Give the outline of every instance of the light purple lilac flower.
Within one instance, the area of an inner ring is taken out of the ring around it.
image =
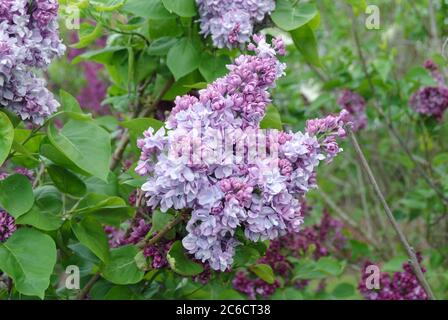
[[[205,36],[211,35],[212,40],[214,45],[219,48],[233,48],[241,45],[249,41],[255,24],[262,22],[265,16],[275,9],[275,0],[196,0],[199,9],[201,33]]]
[[[15,232],[17,228],[15,223],[15,219],[5,211],[4,210],[0,210],[0,243],[5,241]]]
[[[340,150],[335,139],[345,135],[343,127],[347,121],[347,112],[321,119],[310,120],[305,133],[277,133],[267,138],[261,135],[260,124],[270,100],[268,89],[273,87],[277,78],[283,75],[285,66],[275,56],[283,51],[282,40],[276,40],[273,47],[267,44],[263,36],[254,36],[255,44],[248,45],[248,49],[254,51],[255,55],[241,55],[228,67],[229,73],[199,92],[199,97],[185,96],[176,98],[176,104],[164,127],[156,132],[150,127],[136,144],[143,151],[135,171],[149,178],[142,187],[149,207],[159,207],[164,212],[171,208],[178,210],[191,209],[192,213],[186,228],[188,233],[181,243],[196,259],[209,263],[212,269],[224,271],[232,264],[235,248],[240,243],[234,234],[241,227],[246,238],[252,241],[275,239],[289,232],[299,232],[303,219],[302,201],[307,191],[316,187],[315,171],[321,160],[330,161]],[[252,147],[264,145],[269,156],[255,158],[248,162]],[[239,143],[256,136],[259,141],[251,145]],[[223,140],[224,144],[217,148],[217,142]],[[213,158],[218,151],[224,156]],[[241,153],[236,153],[240,145]]]
[[[8,109],[16,113],[24,120],[29,120],[37,124],[42,124],[45,118],[55,112],[59,104],[45,86],[45,80],[38,77],[33,73],[35,68],[42,69],[48,66],[55,57],[60,56],[64,53],[65,47],[59,38],[57,15],[58,4],[56,0],[5,0],[0,5],[0,106]]]
[[[356,132],[366,127],[367,125],[367,116],[365,111],[366,107],[366,103],[363,97],[356,93],[350,90],[346,89],[341,92],[337,102],[341,108],[345,109],[350,115],[349,121],[351,122],[353,131]]]

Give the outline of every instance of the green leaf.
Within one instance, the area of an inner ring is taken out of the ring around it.
[[[126,286],[114,286],[109,290],[105,296],[104,300],[140,300],[143,298],[142,297],[128,287]]]
[[[190,73],[199,67],[200,59],[200,53],[193,44],[191,40],[187,38],[181,38],[169,51],[167,57],[167,65],[170,70],[174,76],[177,81],[184,76]]]
[[[148,50],[148,54],[162,56],[167,55],[167,54],[172,46],[173,46],[177,43],[178,39],[173,37],[165,36],[167,37],[162,37],[152,42]]]
[[[120,123],[120,126],[127,128],[131,131],[131,133],[136,135],[137,136],[142,136],[144,131],[148,130],[150,127],[154,129],[154,131],[160,130],[159,129],[163,126],[163,122],[160,121],[152,118],[139,118],[131,120]]]
[[[242,267],[254,264],[260,257],[260,254],[257,249],[247,245],[243,245],[245,246],[238,246],[235,251],[234,264],[237,267],[241,266]]]
[[[44,157],[50,160],[54,163],[62,167],[66,168],[83,175],[90,176],[90,174],[80,168],[72,161],[65,156],[65,155],[52,145],[46,136],[41,142],[39,153]]]
[[[169,12],[173,12],[178,15],[182,17],[194,17],[196,14],[195,1],[193,0],[162,0],[163,4],[165,7]]]
[[[13,217],[17,218],[25,213],[30,210],[33,205],[34,201],[34,197],[31,184],[29,180],[25,176],[18,174],[14,174],[0,182],[0,206],[10,213]]]
[[[176,241],[171,247],[167,255],[167,259],[169,263],[172,270],[177,273],[184,276],[193,276],[203,272],[203,267],[199,264],[192,261],[186,257],[184,250],[180,241]]]
[[[332,276],[337,276],[341,275],[345,267],[345,261],[339,261],[333,258],[329,257],[324,257],[319,259],[316,263],[316,268],[317,270],[325,273]]]
[[[278,0],[276,4],[276,9],[272,12],[271,17],[275,24],[280,28],[286,31],[294,30],[304,25],[313,19],[317,15],[317,10],[314,4],[310,3],[297,3],[293,6],[292,2],[289,0]]]
[[[0,245],[0,269],[11,277],[14,281],[15,288],[22,294],[44,298],[45,291],[48,287],[50,283],[50,277],[53,271],[56,261],[56,247],[53,239],[49,236],[33,229],[29,228],[20,228],[4,243]]]
[[[70,45],[70,47],[78,49],[84,48],[91,44],[92,43],[97,39],[103,35],[103,26],[101,23],[97,23],[96,26],[94,26],[88,23],[83,23],[82,22],[81,27],[79,34],[79,41],[75,44]]]
[[[261,279],[267,283],[272,285],[275,281],[275,277],[272,269],[269,265],[265,264],[257,264],[250,267],[249,270],[259,277]]]
[[[59,133],[52,122],[48,128],[48,137],[53,146],[57,148],[63,154],[80,168],[94,176],[106,181],[109,174],[109,166],[111,155],[111,147],[109,135],[106,130],[97,125],[92,121],[69,120]]]
[[[199,68],[200,72],[207,82],[211,82],[215,80],[220,77],[224,76],[228,71],[226,67],[230,62],[229,57],[224,55],[220,56],[216,56],[208,53],[204,53],[201,58],[201,62]]]
[[[1,166],[8,156],[14,139],[14,128],[11,122],[6,114],[2,112],[0,112],[0,166]]]
[[[309,63],[315,66],[320,67],[322,66],[319,56],[316,39],[314,33],[309,24],[303,26],[290,32],[294,43],[305,59]]]
[[[130,218],[135,211],[135,208],[127,206],[125,201],[119,197],[109,196],[101,194],[89,193],[80,201],[77,208],[73,213],[75,215],[81,215],[93,217],[100,222],[109,225],[119,226],[123,221]]]
[[[116,175],[112,172],[111,172],[108,178],[108,181],[106,182],[98,178],[94,177],[87,177],[83,179],[85,184],[86,184],[87,190],[90,193],[104,194],[110,196],[114,196],[118,195],[118,179]]]
[[[77,99],[67,92],[61,89],[60,93],[61,105],[63,110],[65,111],[78,113],[82,113],[82,112],[81,108]]]
[[[336,288],[332,291],[332,295],[336,298],[340,299],[341,298],[348,298],[354,295],[355,293],[355,289],[353,285],[349,283],[342,283],[335,287]]]
[[[42,186],[34,190],[35,202],[30,211],[16,219],[16,224],[25,224],[30,225],[41,230],[48,231],[56,230],[60,228],[64,221],[61,216],[63,203],[62,202],[61,195],[55,187],[51,186]]]
[[[397,272],[402,270],[402,267],[403,263],[407,261],[409,259],[405,256],[403,255],[399,255],[394,257],[385,263],[384,264],[381,269],[381,272]]]
[[[277,289],[274,294],[271,297],[272,300],[303,300],[304,298],[302,292],[295,288],[287,287],[283,289]]]
[[[275,106],[271,105],[270,104],[267,108],[266,112],[264,117],[260,123],[260,128],[263,129],[273,129],[282,130],[282,123],[280,114],[278,110]]]
[[[62,167],[54,165],[47,166],[47,171],[51,179],[59,190],[64,193],[72,195],[76,197],[82,197],[86,192],[86,186],[84,182],[74,174],[68,170]]]
[[[108,261],[109,257],[109,250],[108,239],[102,226],[97,220],[91,217],[87,217],[79,222],[72,220],[71,223],[71,227],[75,235],[80,242],[88,248],[99,258],[104,262]]]
[[[139,270],[134,258],[138,254],[138,250],[135,246],[130,245],[117,248],[111,250],[110,254],[110,258],[109,262],[105,265],[102,271],[102,274],[105,279],[115,284],[124,285],[137,283],[143,279],[144,273],[143,271]]]
[[[171,18],[166,19],[162,19],[148,20],[149,28],[149,37],[152,39],[156,39],[167,36],[174,37],[178,37],[182,35],[184,31],[176,16],[172,14]]]
[[[142,17],[148,19],[164,19],[172,17],[172,15],[163,5],[161,0],[144,0],[146,1],[138,0],[128,0],[126,4],[122,8],[121,10],[132,14],[136,16]]]
[[[328,274],[320,270],[316,267],[316,262],[312,260],[306,259],[305,258],[299,260],[294,264],[295,266],[293,281],[300,279],[312,280],[315,279],[320,279],[328,277]]]
[[[88,51],[76,57],[72,60],[72,64],[76,64],[83,61],[88,61],[86,60],[97,62],[103,64],[108,64],[114,61],[114,57],[127,50],[126,47],[120,46],[115,46],[113,47],[106,47],[102,49]]]

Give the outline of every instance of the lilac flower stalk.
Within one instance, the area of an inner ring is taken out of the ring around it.
[[[219,48],[233,48],[241,45],[249,41],[252,35],[254,25],[263,21],[264,17],[275,9],[275,0],[269,0],[195,0],[199,8],[201,33],[205,36],[211,35],[212,40],[214,45]]]
[[[55,112],[59,104],[45,86],[45,80],[38,77],[33,73],[33,69],[42,69],[48,66],[55,57],[60,56],[64,53],[65,47],[59,38],[57,15],[58,4],[56,0],[36,0],[32,1],[22,0],[4,0],[0,5],[0,106],[8,109],[16,113],[24,120],[29,120],[37,124],[42,124],[45,118]]]
[[[137,143],[142,152],[135,172],[149,178],[142,187],[150,207],[159,207],[164,212],[171,208],[178,210],[191,209],[192,213],[186,228],[188,233],[181,243],[196,259],[209,263],[212,269],[224,271],[232,264],[235,247],[240,244],[235,235],[237,229],[242,229],[246,238],[252,241],[272,240],[291,232],[299,232],[303,219],[303,208],[301,200],[310,189],[316,188],[315,171],[321,160],[330,161],[340,151],[335,138],[345,134],[346,112],[336,116],[330,116],[323,120],[311,120],[305,133],[277,133],[267,136],[259,127],[270,99],[268,89],[274,87],[276,79],[283,75],[285,66],[277,60],[277,54],[284,53],[284,48],[281,40],[276,40],[273,47],[267,44],[264,37],[254,36],[255,43],[247,46],[255,55],[241,55],[228,67],[229,73],[199,92],[199,97],[185,96],[176,98],[176,104],[165,124],[157,133],[151,127]],[[266,155],[252,157],[252,153],[265,149]]]

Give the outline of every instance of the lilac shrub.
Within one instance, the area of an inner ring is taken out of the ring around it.
[[[5,108],[14,112],[24,120],[29,120],[36,124],[42,124],[45,118],[55,112],[59,105],[49,90],[45,87],[46,83],[44,79],[40,78],[34,74],[33,70],[46,68],[54,58],[63,55],[65,47],[59,38],[57,15],[58,11],[58,2],[54,0],[36,0],[32,1],[22,0],[3,0],[0,4],[0,105]]]
[[[439,71],[437,65],[431,60],[427,60],[423,66],[432,73],[431,74],[438,84],[437,86],[426,86],[419,89],[411,96],[409,103],[413,110],[420,114],[440,120],[442,119],[444,113],[448,108],[448,88],[445,84],[443,77]]]
[[[142,188],[146,195],[148,207],[159,207],[164,212],[171,208],[178,210],[191,209],[191,217],[186,227],[188,234],[182,241],[184,248],[198,260],[209,263],[212,269],[224,271],[232,265],[235,248],[240,243],[234,234],[238,228],[243,229],[245,237],[251,241],[272,240],[291,232],[298,233],[303,222],[302,205],[301,200],[309,190],[316,188],[316,168],[322,160],[330,161],[340,150],[335,138],[345,136],[344,126],[347,122],[347,112],[321,119],[309,120],[305,133],[274,132],[267,138],[259,127],[270,99],[268,90],[284,72],[285,65],[279,62],[276,55],[284,50],[281,40],[274,40],[274,48],[267,44],[263,36],[254,36],[255,43],[247,47],[256,55],[241,55],[228,67],[229,73],[199,92],[199,98],[187,95],[176,99],[176,104],[164,126],[156,132],[150,127],[144,134],[144,138],[138,140],[138,147],[143,151],[135,171],[149,178]],[[250,157],[253,152],[262,152],[263,146],[266,152],[265,156]]]
[[[392,275],[388,273],[381,273],[380,278],[380,289],[367,289],[368,278],[371,274],[365,269],[372,264],[370,261],[366,261],[362,269],[362,276],[358,286],[360,293],[368,300],[427,300],[428,298],[426,292],[421,286],[413,271],[412,266],[408,263],[403,263],[403,267],[404,271],[396,272]],[[421,255],[417,254],[418,261],[421,263],[422,259]],[[425,268],[422,268],[422,272],[426,272]]]
[[[248,42],[253,32],[254,24],[262,22],[265,16],[275,9],[275,0],[196,0],[200,15],[200,23],[201,33],[205,36],[211,35],[212,40],[214,45],[219,48],[226,47],[230,49]]]

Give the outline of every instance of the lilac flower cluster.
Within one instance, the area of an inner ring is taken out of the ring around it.
[[[339,106],[347,111],[350,115],[350,121],[352,125],[352,131],[356,132],[366,127],[367,125],[367,116],[365,111],[366,103],[363,97],[356,93],[350,90],[345,89],[341,93],[339,97],[337,102]]]
[[[17,228],[15,223],[15,219],[5,211],[4,210],[0,210],[0,243],[5,241],[15,232]]]
[[[276,54],[284,51],[281,40],[274,40],[274,48],[267,44],[264,37],[254,36],[255,43],[248,46],[256,55],[241,55],[228,67],[229,73],[199,92],[199,97],[185,96],[176,98],[176,105],[166,122],[167,130],[163,127],[155,133],[151,127],[144,134],[144,138],[138,140],[138,147],[143,151],[136,170],[140,175],[148,175],[148,181],[141,187],[148,199],[147,205],[154,208],[159,206],[164,213],[171,207],[178,210],[192,209],[191,218],[186,227],[188,234],[182,241],[185,248],[199,260],[209,263],[212,269],[224,271],[232,264],[235,248],[239,243],[235,236],[236,229],[243,228],[245,237],[253,241],[275,239],[289,232],[298,232],[303,221],[301,200],[309,190],[317,187],[315,176],[317,166],[321,160],[330,161],[340,150],[336,142],[336,137],[346,135],[343,126],[346,122],[348,113],[342,111],[340,115],[308,121],[306,132],[291,133],[277,132],[266,141],[266,137],[255,135],[256,142],[249,139],[249,145],[243,143],[250,132],[260,133],[259,125],[270,99],[268,89],[274,86],[277,78],[283,75],[285,66],[277,60]],[[259,156],[252,161],[237,161],[249,159],[252,149],[260,149],[265,144],[268,157]],[[223,151],[219,144],[223,139],[227,148]],[[235,150],[241,146],[241,154]],[[321,135],[325,136],[319,141]]]
[[[49,65],[52,59],[64,53],[65,47],[59,38],[57,17],[58,5],[57,0],[3,0],[0,4],[0,105],[16,113],[24,120],[29,120],[37,124],[42,124],[45,118],[56,111],[60,105],[45,86],[45,80],[35,75],[33,69],[42,69]]]
[[[444,113],[448,108],[448,88],[445,84],[444,79],[438,69],[437,65],[431,60],[427,60],[424,64],[424,66],[431,74],[438,84],[437,86],[426,86],[419,89],[412,95],[409,102],[411,107],[418,113],[440,120],[442,119]]]
[[[340,221],[331,217],[327,210],[325,210],[320,223],[306,227],[297,234],[288,235],[272,241],[264,256],[257,262],[270,265],[275,275],[282,277],[284,283],[288,283],[292,276],[294,268],[288,257],[294,257],[299,259],[306,255],[313,246],[313,258],[317,260],[320,258],[329,254],[331,250],[341,250],[345,247],[346,239],[342,233],[343,223]],[[243,271],[239,271],[233,281],[233,288],[245,294],[251,299],[255,299],[257,295],[266,298],[275,293],[275,291],[279,286],[279,281],[269,284],[257,278],[253,278],[248,274]],[[293,283],[294,287],[300,290],[308,285],[309,280],[303,279]]]
[[[358,286],[360,293],[368,300],[427,300],[428,298],[426,292],[421,286],[412,269],[411,265],[407,262],[403,264],[404,271],[400,272],[396,272],[392,275],[385,273],[381,273],[380,278],[380,289],[367,289],[368,278],[371,274],[366,271],[367,267],[373,264],[369,261],[366,261],[362,269],[362,276]],[[417,254],[419,263],[421,263],[422,259],[421,255]],[[422,271],[426,272],[425,268],[422,267]]]
[[[214,45],[219,48],[226,47],[230,49],[248,42],[252,36],[254,24],[262,22],[265,16],[275,9],[275,0],[197,0],[200,16],[200,20],[201,33],[205,36],[211,35]]]
[[[110,247],[114,248],[130,244],[136,244],[145,238],[146,234],[151,230],[151,225],[145,222],[143,218],[136,217],[132,222],[127,232],[119,228],[109,226],[105,226],[105,230],[108,235]],[[168,241],[164,243],[158,243],[144,247],[143,253],[146,258],[150,258],[152,268],[159,269],[168,265],[168,262],[166,258],[166,254],[171,247],[173,241]]]

